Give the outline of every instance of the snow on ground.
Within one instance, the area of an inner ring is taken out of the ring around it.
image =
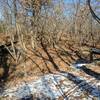
[[[100,77],[98,73],[92,71],[85,67],[86,64],[88,64],[88,62],[84,62],[84,60],[80,61],[79,59],[79,61],[70,66],[71,67],[74,69],[70,72],[63,72],[65,71],[56,72],[52,74],[46,74],[42,76],[38,76],[40,77],[36,80],[32,80],[28,82],[25,81],[14,87],[6,87],[6,88],[3,93],[0,94],[0,97],[4,97],[13,98],[15,99],[14,100],[19,99],[24,100],[28,100],[26,99],[21,99],[24,98],[31,98],[32,95],[32,98],[39,98],[33,100],[58,100],[59,96],[60,97],[63,97],[63,99],[59,99],[60,100],[94,100],[93,98],[97,98],[95,100],[100,100]],[[78,73],[82,72],[84,74],[83,76]],[[9,99],[9,100],[13,100],[13,99]],[[87,72],[85,71],[89,71]],[[89,72],[90,71],[90,74]]]
[[[7,97],[14,98],[12,97],[17,98],[19,99],[24,97],[24,98],[30,95],[31,94],[32,94],[38,97],[39,98],[41,98],[40,100],[45,100],[43,99],[42,98],[50,98],[50,100],[56,99],[56,100],[61,96],[66,100],[73,100],[73,98],[80,97],[80,94],[81,96],[84,91],[88,92],[88,99],[84,99],[87,100],[92,100],[91,98],[95,97],[99,98],[100,94],[100,92],[97,87],[98,84],[96,80],[94,83],[94,78],[90,79],[91,80],[86,80],[83,78],[78,77],[74,75],[71,73],[59,72],[61,73],[49,74],[42,76],[37,80],[29,82],[25,82],[21,83],[20,87],[18,84],[18,86],[7,89],[3,92],[2,96]],[[81,99],[77,99],[79,100],[83,100],[82,97]],[[47,100],[49,99],[45,99]]]
[[[86,65],[89,64],[89,61],[88,61],[84,59],[79,59],[73,64],[71,65],[76,68],[81,68],[81,67]]]

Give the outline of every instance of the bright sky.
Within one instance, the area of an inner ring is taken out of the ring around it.
[[[2,4],[0,2],[0,20],[2,17]],[[72,2],[74,0],[64,0],[66,4],[67,3]]]
[[[0,6],[0,20],[1,18],[1,10],[2,12],[1,7],[1,3]]]
[[[2,2],[0,2],[0,20],[2,16]]]
[[[0,20],[2,17],[2,3],[0,3]],[[65,3],[72,3],[73,1],[77,1],[75,0],[64,0]],[[91,0],[94,1],[96,0]],[[56,1],[57,0],[55,0],[55,1]],[[98,0],[98,1],[99,1],[99,0]],[[99,3],[100,3],[100,2],[99,2]]]

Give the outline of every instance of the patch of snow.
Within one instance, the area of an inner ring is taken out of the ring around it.
[[[81,68],[81,67],[86,65],[90,63],[90,62],[84,59],[78,59],[75,63],[70,66],[72,66],[76,68]]]
[[[73,66],[77,68],[81,68],[81,67],[86,65],[87,64],[83,64],[79,63],[81,64],[74,64]]]
[[[71,93],[72,94],[76,96],[80,96],[81,92],[86,89],[88,89],[86,90],[90,89],[91,95],[96,96],[100,95],[99,94],[99,93],[96,87],[95,86],[93,87],[87,84],[89,84],[89,83],[84,81],[84,79],[82,80],[78,77],[76,77],[70,74],[66,73],[61,73],[57,74],[50,74],[42,76],[37,80],[29,82],[25,82],[21,85],[19,87],[15,87],[5,90],[3,94],[1,95],[4,96],[15,97],[20,99],[21,98],[26,97],[31,94],[39,94],[40,98],[42,93],[43,94],[46,96],[51,98],[51,100],[54,99],[56,99],[61,96],[65,97],[65,100],[67,100],[64,94],[67,93],[67,94],[69,98]]]

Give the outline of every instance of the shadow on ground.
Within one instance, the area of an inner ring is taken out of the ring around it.
[[[99,97],[100,93],[98,89],[94,84],[93,86],[88,82],[85,81],[87,80],[81,79],[81,78],[76,76],[71,73],[61,72],[63,75],[65,77],[71,81],[75,84],[77,85],[75,86],[79,86],[78,87],[81,91],[85,91],[90,95],[94,96]],[[66,76],[66,74],[67,74],[67,75]],[[75,92],[75,91],[74,90],[74,92]]]

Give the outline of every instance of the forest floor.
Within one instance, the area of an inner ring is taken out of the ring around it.
[[[81,58],[80,54],[76,52],[79,48],[55,47],[57,48],[50,48],[46,49],[46,50],[42,48],[38,48],[35,50],[28,50],[28,52],[24,54],[28,55],[27,56],[24,61],[19,61],[19,63],[14,69],[12,66],[13,72],[11,69],[9,72],[10,76],[9,76],[7,81],[5,85],[4,91],[0,94],[2,98],[1,100],[15,100],[20,99],[24,100],[28,100],[30,99],[21,99],[24,98],[31,98],[30,100],[99,100],[100,98],[100,58],[98,61],[98,59],[93,62],[89,62],[89,60],[87,60],[89,57],[89,53],[85,52],[82,54],[85,54],[84,58],[85,59]],[[87,49],[86,51],[89,49],[86,47],[82,47],[79,49]]]

